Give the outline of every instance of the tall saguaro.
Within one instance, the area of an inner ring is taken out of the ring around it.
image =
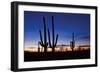
[[[40,44],[43,48],[44,46],[44,52],[47,52],[47,45],[48,47],[47,39],[46,30],[46,26],[45,17],[43,17],[44,27],[44,42],[43,42],[41,30],[39,30],[40,36]]]
[[[52,44],[51,46],[51,41],[49,27],[48,30],[48,37],[49,43],[49,47],[52,48],[53,53],[54,51],[54,50],[56,46],[58,38],[58,33],[56,36],[56,41],[55,38],[55,33],[54,29],[55,31],[54,24],[54,17],[52,15]]]
[[[74,37],[74,33],[72,33],[72,41],[70,42],[70,46],[72,50],[73,51],[75,47],[75,42]]]
[[[55,31],[54,24],[54,17],[52,15],[52,45],[51,43],[50,32],[48,27],[48,39],[49,43],[48,44],[47,42],[47,37],[46,30],[46,26],[45,17],[43,17],[44,27],[44,42],[43,42],[41,30],[39,30],[40,38],[40,44],[43,48],[44,46],[44,52],[47,52],[48,45],[49,44],[49,47],[52,48],[52,52],[54,52],[55,46],[56,48],[58,37],[58,33],[56,36],[56,41],[55,38],[55,33],[54,29]]]

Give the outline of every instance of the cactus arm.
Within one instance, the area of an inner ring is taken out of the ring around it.
[[[58,39],[58,33],[56,36],[55,47],[56,47]]]
[[[40,44],[40,45],[44,47],[44,45],[41,41]]]
[[[55,38],[54,33],[54,17],[52,15],[52,44],[54,47],[54,42]]]
[[[47,39],[46,36],[46,28],[45,17],[43,17],[44,27],[44,44],[46,45],[47,40],[45,39]]]
[[[50,36],[50,32],[48,28],[48,35],[49,45],[51,48],[51,41],[49,40],[51,40]]]
[[[39,30],[40,36],[40,37],[41,42],[39,43],[43,44],[42,36],[41,31],[42,30]]]

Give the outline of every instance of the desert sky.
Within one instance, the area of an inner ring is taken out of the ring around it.
[[[52,40],[52,28],[51,28],[52,26],[52,16],[54,16],[54,21],[55,33],[55,37],[57,33],[58,35],[58,41],[57,45],[62,45],[60,44],[69,45],[72,38],[72,34],[74,31],[75,37],[76,46],[77,45],[89,45],[90,43],[90,14],[69,13],[48,12],[40,12],[28,11],[24,11],[24,43],[25,47],[37,47],[38,45],[38,41],[40,41],[39,28],[42,32],[42,36],[44,39],[43,35],[44,37],[43,33],[44,35],[44,28],[43,30],[44,25],[43,20],[43,16],[44,16],[46,20],[46,25],[48,29],[49,27],[50,31],[51,37]],[[48,41],[48,36],[47,39]]]

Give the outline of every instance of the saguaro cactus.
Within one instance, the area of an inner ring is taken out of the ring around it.
[[[48,46],[47,40],[46,29],[45,17],[43,17],[44,27],[44,41],[43,43],[42,36],[41,30],[39,30],[40,36],[40,44],[43,48],[44,46],[44,52],[48,51],[47,50],[47,46]]]
[[[38,42],[38,52],[40,52],[40,42]]]
[[[52,51],[53,53],[56,46],[58,38],[58,34],[56,35],[56,39],[55,41],[55,37],[54,24],[54,17],[52,15],[52,44],[51,46],[51,41],[49,27],[48,30],[48,35],[49,47],[52,48]]]
[[[70,42],[70,46],[72,50],[72,52],[75,47],[75,42],[74,37],[74,33],[72,33],[72,41]]]

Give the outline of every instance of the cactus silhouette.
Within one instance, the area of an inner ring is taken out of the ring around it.
[[[38,42],[38,52],[40,52],[40,42]]]
[[[75,42],[74,37],[74,33],[72,33],[72,41],[70,42],[70,46],[72,50],[72,52],[75,47]]]
[[[48,35],[49,47],[52,48],[52,52],[54,52],[55,46],[56,48],[58,37],[58,33],[56,36],[56,41],[55,38],[55,33],[54,29],[55,31],[54,26],[54,17],[52,15],[52,44],[51,46],[51,41],[49,27],[48,30]]]
[[[44,47],[44,52],[47,52],[47,48],[48,44],[47,41],[46,28],[45,17],[43,17],[44,27],[44,42],[43,42],[41,30],[39,30],[40,36],[40,42],[39,42],[42,47]]]

